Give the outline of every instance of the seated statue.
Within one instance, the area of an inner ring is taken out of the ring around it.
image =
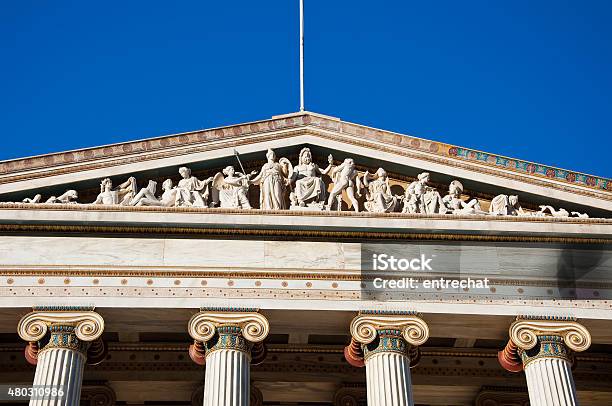
[[[177,191],[174,206],[181,207],[207,207],[208,196],[210,192],[208,187],[214,178],[211,177],[203,181],[194,176],[191,176],[191,170],[186,167],[179,168],[179,173],[182,178],[179,182],[176,189]]]
[[[386,171],[382,168],[379,168],[375,174],[365,173],[363,177],[363,183],[366,189],[366,201],[364,204],[365,209],[370,212],[384,213],[385,212],[395,212],[398,205],[398,198],[392,194]]]
[[[239,172],[236,172],[233,166],[227,166],[221,173],[217,173],[213,179],[212,186],[219,191],[220,208],[233,208],[252,209],[248,197],[248,190],[251,183],[250,177],[257,174],[257,170],[251,173],[246,175]]]
[[[331,210],[332,205],[336,198],[341,196],[342,191],[346,190],[348,197],[355,212],[359,212],[358,202],[355,195],[361,196],[362,184],[355,166],[354,160],[351,158],[346,158],[341,165],[330,168],[330,176],[334,179],[334,184],[329,196],[328,201],[326,206],[327,210]],[[337,200],[338,210],[340,210],[340,199]],[[330,156],[330,161],[333,161],[333,157]]]
[[[66,192],[61,195],[57,197],[56,196],[52,196],[47,199],[45,203],[52,203],[73,204],[77,204],[76,200],[78,197],[78,193],[74,190],[67,190]]]
[[[447,209],[442,202],[442,198],[437,190],[433,187],[427,185],[431,175],[425,171],[417,176],[417,180],[413,182],[407,187],[403,201],[404,205],[402,212],[405,213],[416,213],[435,214],[439,213],[443,214],[447,212]]]
[[[491,201],[489,209],[489,214],[496,215],[524,216],[529,215],[529,214],[525,212],[518,201],[518,195],[509,195],[501,194],[494,197]]]
[[[472,199],[466,202],[460,199],[464,189],[462,183],[454,179],[450,184],[448,193],[442,200],[444,206],[451,214],[484,214],[477,199]]]
[[[307,205],[314,205],[323,208],[326,200],[326,187],[321,177],[329,172],[332,166],[333,160],[331,154],[328,158],[329,164],[325,170],[320,169],[316,163],[312,162],[312,155],[309,148],[303,148],[300,152],[298,165],[293,167],[293,171],[290,177],[295,186],[290,195],[290,199],[293,206],[305,207]]]
[[[121,184],[114,189],[113,188],[112,181],[108,178],[103,179],[101,183],[101,190],[96,199],[92,204],[115,205],[129,205],[136,193],[137,186],[135,177],[130,177],[127,181]]]
[[[138,206],[156,206],[169,207],[174,206],[176,197],[177,189],[173,187],[173,183],[171,179],[166,179],[162,184],[162,188],[163,192],[161,198],[158,199],[155,195],[157,182],[153,181],[149,181],[149,185],[145,188],[141,189],[137,195],[131,200],[131,205]]]

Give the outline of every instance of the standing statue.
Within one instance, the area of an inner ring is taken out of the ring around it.
[[[110,178],[106,178],[101,181],[101,190],[96,199],[92,204],[115,205],[129,205],[136,193],[137,186],[135,177],[131,177],[114,189]]]
[[[178,207],[207,207],[207,203],[209,194],[209,190],[208,185],[212,182],[213,178],[211,177],[203,181],[194,176],[191,176],[191,170],[186,167],[179,167],[179,173],[182,177],[177,186],[177,191],[174,205]]]
[[[449,186],[449,191],[447,195],[443,197],[442,201],[445,208],[453,214],[484,214],[477,199],[472,199],[466,202],[460,199],[464,189],[462,183],[454,179]]]
[[[375,174],[365,173],[363,177],[363,183],[366,188],[366,201],[364,204],[365,209],[370,212],[384,213],[385,212],[395,212],[398,205],[398,197],[392,194],[391,189],[386,171],[382,168],[379,168]]]
[[[289,183],[289,174],[292,168],[290,162],[285,158],[281,158],[280,162],[276,162],[276,155],[272,149],[268,149],[266,156],[267,161],[263,166],[259,174],[253,179],[251,183],[260,185],[260,208],[263,210],[282,210],[288,208],[285,199],[287,186]]]
[[[327,202],[327,210],[331,210],[332,205],[335,199],[340,196],[343,190],[345,190],[355,212],[359,212],[358,201],[354,195],[361,196],[362,184],[352,158],[346,158],[341,165],[331,168],[330,175],[334,181],[334,185]],[[340,209],[341,201],[337,201],[339,211]],[[332,156],[330,160],[334,160]]]
[[[433,187],[427,185],[431,175],[425,171],[417,176],[417,180],[413,182],[407,187],[404,198],[404,202],[403,213],[416,213],[435,214],[440,213],[444,214],[447,210],[442,201],[442,198],[437,190]]]
[[[248,198],[248,189],[251,182],[250,177],[256,175],[256,171],[246,175],[239,172],[236,172],[233,166],[227,166],[221,173],[217,173],[213,179],[213,187],[219,191],[220,208],[233,208],[252,209]]]
[[[290,176],[291,182],[296,184],[290,195],[290,199],[293,206],[305,207],[307,205],[322,208],[324,207],[326,198],[326,187],[321,176],[328,174],[332,166],[333,158],[331,155],[327,158],[329,164],[326,169],[322,170],[312,160],[312,155],[309,148],[304,148],[300,151],[298,165],[293,168],[293,172]]]
[[[159,199],[155,196],[156,186],[156,182],[152,181],[149,182],[149,186],[140,190],[138,194],[131,200],[131,205],[138,206],[156,206],[169,207],[174,206],[176,199],[177,189],[173,187],[173,183],[171,179],[166,179],[162,184],[162,188],[163,192],[161,198]]]

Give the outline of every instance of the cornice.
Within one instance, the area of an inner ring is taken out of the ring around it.
[[[4,183],[71,172],[155,159],[184,154],[184,149],[188,148],[190,153],[202,150],[223,148],[222,144],[233,146],[308,133],[314,135],[333,137],[342,142],[347,142],[455,167],[459,167],[534,184],[591,196],[606,200],[612,200],[612,180],[465,148],[345,122],[310,113],[279,117],[267,120],[130,142],[14,160],[0,162],[0,183]]]
[[[280,238],[313,238],[351,240],[399,240],[412,241],[416,240],[425,241],[476,241],[499,242],[550,243],[573,244],[612,244],[612,238],[589,238],[519,235],[456,234],[446,233],[377,232],[361,231],[331,231],[309,230],[261,229],[231,228],[161,227],[125,226],[58,225],[37,224],[0,224],[0,232],[8,233],[19,232],[70,233],[140,234],[149,235],[170,235],[223,237],[232,236]]]
[[[612,225],[612,218],[593,218],[534,216],[507,216],[473,215],[428,214],[422,213],[402,213],[398,212],[386,213],[343,211],[315,211],[281,210],[242,209],[195,207],[167,207],[145,206],[100,205],[88,204],[30,203],[6,202],[0,202],[0,210],[33,211],[58,211],[63,212],[67,211],[82,212],[144,212],[195,214],[227,214],[245,216],[259,215],[264,216],[297,217],[307,216],[312,217],[351,217],[362,218],[419,219],[488,222],[537,223],[588,224],[597,224]]]

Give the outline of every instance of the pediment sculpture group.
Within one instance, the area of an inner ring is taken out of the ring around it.
[[[516,195],[499,194],[493,198],[488,211],[483,211],[478,199],[466,199],[462,197],[464,190],[463,185],[457,179],[450,182],[446,196],[442,196],[437,189],[429,184],[430,174],[426,172],[420,173],[415,181],[409,184],[403,195],[393,194],[386,171],[382,167],[373,173],[366,172],[360,175],[352,158],[346,158],[340,165],[334,165],[333,155],[329,155],[327,166],[323,169],[314,162],[309,148],[303,148],[300,152],[297,166],[293,166],[287,158],[278,159],[274,151],[269,149],[266,154],[267,161],[260,170],[246,174],[235,170],[234,166],[228,166],[214,176],[202,180],[193,175],[188,167],[179,167],[180,181],[174,186],[172,179],[166,179],[161,186],[161,195],[157,195],[157,181],[150,180],[145,188],[138,189],[136,178],[131,177],[115,187],[109,177],[101,181],[99,194],[92,204],[134,206],[191,207],[216,207],[240,209],[252,209],[247,195],[250,185],[258,185],[260,189],[260,210],[342,210],[342,192],[346,194],[352,210],[360,212],[358,198],[365,196],[364,209],[369,212],[380,213],[400,212],[407,213],[473,215],[486,215],[577,217],[588,217],[587,215],[562,209],[556,210],[550,206],[540,206],[540,211],[530,213],[523,210]],[[59,197],[51,196],[44,203],[76,203],[79,194],[74,190],[69,190]],[[31,198],[23,199],[24,203],[42,203],[41,194]],[[329,193],[323,179],[324,175],[330,176],[333,183]],[[218,201],[212,201],[212,188],[218,192]],[[286,198],[289,194],[289,205]]]

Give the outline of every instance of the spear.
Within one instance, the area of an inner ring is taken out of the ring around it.
[[[233,151],[242,170],[243,174],[247,175],[246,174],[246,172],[243,166],[239,157],[239,154],[237,150],[235,148]]]

